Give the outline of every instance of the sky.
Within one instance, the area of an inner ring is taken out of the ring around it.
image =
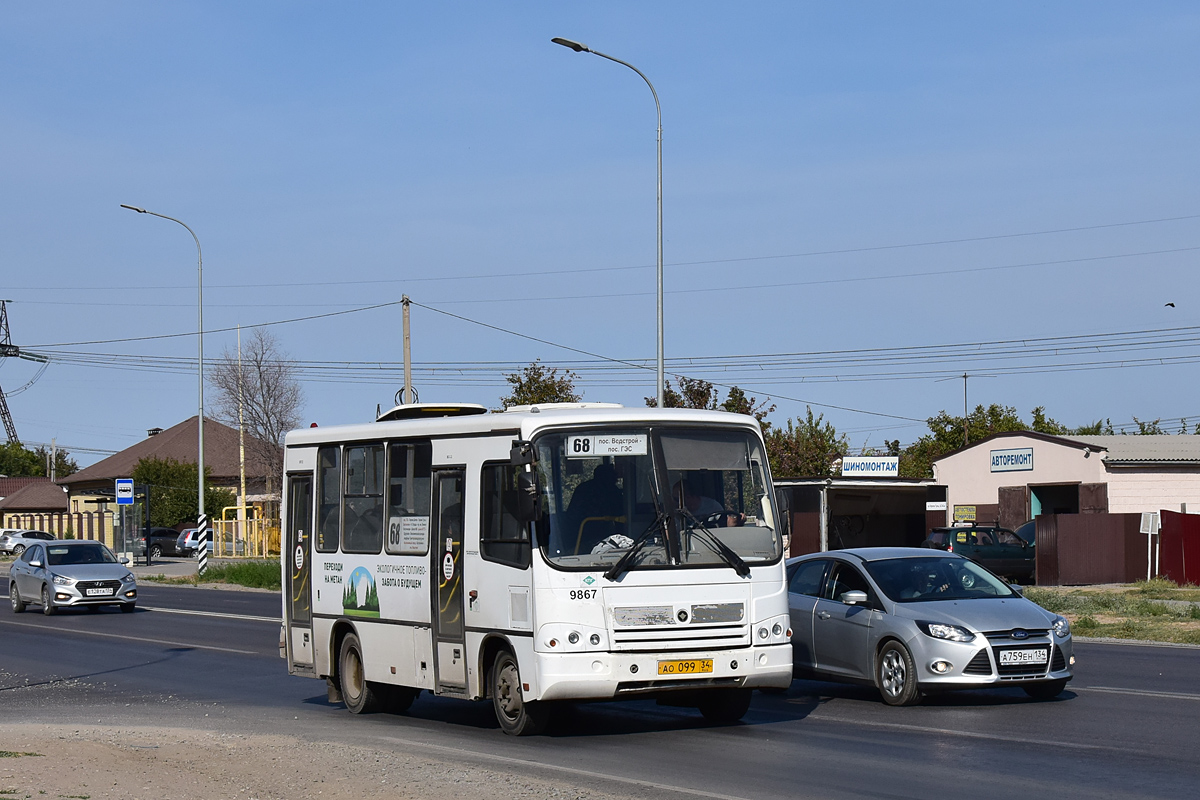
[[[962,413],[965,372],[969,405],[1002,403],[1028,417],[1036,405],[1062,423],[1199,420],[1200,318],[1195,266],[1200,255],[1200,9],[1191,3],[488,3],[205,2],[13,2],[0,5],[0,279],[14,345],[51,361],[3,360],[0,381],[22,442],[65,446],[83,466],[197,413],[197,265],[195,243],[180,225],[120,208],[135,205],[185,221],[202,242],[205,361],[236,349],[237,327],[264,325],[295,365],[305,394],[304,425],[369,421],[402,387],[401,296],[412,298],[412,354],[419,400],[500,405],[506,375],[535,360],[574,371],[584,400],[640,405],[655,392],[656,118],[649,87],[627,67],[550,43],[565,36],[635,65],[652,81],[662,104],[666,371],[771,399],[775,425],[814,409],[859,447],[914,441],[937,412]]]

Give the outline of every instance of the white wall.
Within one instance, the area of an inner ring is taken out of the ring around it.
[[[1200,468],[1163,467],[1131,468],[1111,467],[1108,474],[1109,511],[1113,513],[1138,513],[1146,511],[1170,510],[1179,512],[1181,503],[1186,503],[1190,512],[1200,512]]]
[[[944,458],[934,464],[935,483],[946,484],[948,506],[951,513],[954,505],[998,504],[998,488],[1004,486],[1021,486],[1029,484],[1088,483],[1106,482],[1109,480],[1099,452],[1092,452],[1086,457],[1082,449],[1026,436],[1002,437]],[[991,451],[1029,448],[1033,449],[1034,470],[991,473]]]

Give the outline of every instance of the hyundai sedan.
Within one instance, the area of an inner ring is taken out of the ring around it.
[[[102,605],[118,605],[123,612],[133,612],[137,596],[136,580],[123,561],[119,561],[103,543],[92,541],[40,541],[31,544],[10,568],[9,581],[11,607],[14,613],[22,613],[30,602],[40,605],[44,614],[51,615],[61,607],[87,607],[95,612]]]
[[[795,675],[874,685],[889,705],[912,705],[926,693],[1004,685],[1019,686],[1032,697],[1046,700],[1061,693],[1072,676],[1074,659],[1069,621],[1034,604],[992,573],[960,555],[921,548],[864,548],[810,554],[787,561]]]

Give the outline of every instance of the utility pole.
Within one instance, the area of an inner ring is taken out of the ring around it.
[[[962,377],[964,384],[964,447],[966,447],[969,442],[968,409],[967,394],[967,382],[969,375],[965,371]]]
[[[11,344],[10,329],[7,314],[7,300],[0,300],[0,357],[20,357],[20,349]],[[0,387],[0,417],[3,421],[8,441],[16,444],[20,444],[16,429],[9,410],[2,387]]]
[[[411,299],[406,295],[402,295],[403,323],[403,358],[404,370],[403,405],[409,405],[413,403],[411,376],[411,348],[410,325],[410,311]]]

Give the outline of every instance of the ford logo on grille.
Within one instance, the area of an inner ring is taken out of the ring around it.
[[[1028,638],[1030,634],[1026,630],[1022,629],[1014,629],[1011,633],[1011,638],[1018,640],[1023,640]]]

